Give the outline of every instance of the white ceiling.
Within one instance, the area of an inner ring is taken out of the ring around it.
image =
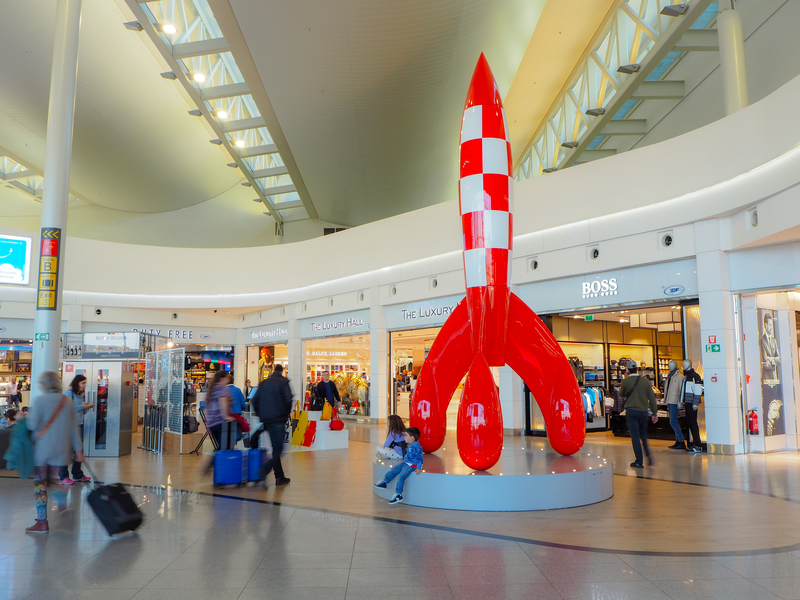
[[[224,34],[234,26],[243,37],[320,219],[286,224],[298,230],[285,241],[320,235],[327,224],[355,226],[457,197],[457,145],[463,104],[471,74],[480,52],[485,52],[504,96],[508,92],[547,0],[325,0],[208,0],[211,6],[227,5],[236,17],[220,23]],[[70,229],[74,235],[143,244],[224,247],[273,243],[272,220],[262,214],[264,207],[250,202],[254,194],[239,186],[241,174],[225,165],[231,159],[208,141],[214,136],[202,119],[188,116],[187,96],[177,83],[159,77],[167,68],[145,35],[122,28],[132,16],[124,0],[84,0],[70,190],[79,199],[70,210]],[[32,168],[43,170],[51,58],[56,0],[0,0],[0,52],[0,148]],[[0,217],[5,227],[37,230],[38,201],[0,185]],[[538,100],[548,107],[553,98]]]
[[[320,218],[353,226],[444,201],[457,196],[457,148],[463,106],[471,74],[481,50],[486,54],[503,94],[508,90],[546,0],[405,0],[398,2],[367,0],[229,0]]]

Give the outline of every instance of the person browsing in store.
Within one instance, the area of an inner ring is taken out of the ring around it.
[[[233,414],[242,415],[242,413],[246,411],[246,401],[245,396],[239,388],[231,382],[227,386],[231,399],[231,404],[230,409]]]
[[[396,486],[395,494],[389,502],[391,504],[395,504],[403,502],[403,494],[405,481],[413,471],[418,475],[421,473],[423,464],[423,450],[418,440],[422,434],[419,429],[415,427],[410,427],[404,431],[404,440],[408,446],[403,462],[396,465],[390,469],[382,480],[373,484],[373,488],[386,489],[388,485],[396,476],[398,480]]]
[[[71,399],[71,405],[75,412],[75,422],[82,445],[84,436],[84,414],[95,406],[92,402],[87,402],[85,396],[85,390],[87,383],[87,378],[83,375],[79,374],[74,377],[64,395]],[[68,465],[59,467],[60,485],[71,485],[77,482],[88,482],[92,479],[85,475],[82,470],[81,462],[77,461],[73,461],[71,470],[72,476],[70,479],[70,473],[68,469]]]
[[[647,379],[639,375],[636,361],[629,360],[626,365],[628,376],[622,383],[620,389],[620,396],[625,399],[626,420],[630,434],[635,456],[635,461],[629,465],[635,468],[643,468],[643,450],[648,459],[649,466],[654,464],[648,443],[647,428],[649,419],[654,423],[658,421],[656,399],[651,385]]]
[[[322,373],[322,380],[317,385],[316,393],[318,397],[323,399],[331,404],[331,406],[338,409],[339,408],[340,398],[339,392],[334,382],[330,381],[330,374],[327,370]]]

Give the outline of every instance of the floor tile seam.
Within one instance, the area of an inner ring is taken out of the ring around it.
[[[365,515],[332,509],[297,505],[275,501],[253,498],[245,498],[212,492],[185,490],[165,486],[161,486],[162,489],[186,492],[236,501],[290,508],[297,510],[307,510],[347,516],[354,518],[367,518],[372,520],[425,528],[513,542],[569,550],[610,554],[619,554],[649,556],[712,557],[718,557],[749,555],[765,555],[790,552],[800,550],[800,542],[787,546],[772,548],[719,552],[655,552],[591,547],[563,544],[541,540],[534,540],[512,536],[470,530],[374,515]],[[670,481],[651,478],[619,475],[629,477],[642,478],[660,481]],[[125,485],[135,488],[144,486],[126,483]],[[688,483],[686,485],[701,485]],[[145,486],[151,488],[156,486]]]

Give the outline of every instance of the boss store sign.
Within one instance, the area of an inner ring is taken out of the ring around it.
[[[283,342],[288,341],[288,322],[273,324],[266,326],[245,329],[245,343],[252,344]]]
[[[330,315],[300,320],[300,330],[302,338],[309,338],[330,337],[334,336],[368,332],[369,330],[369,310],[362,310]]]
[[[459,303],[463,300],[464,296],[452,296],[449,297],[398,305],[391,305],[386,307],[386,324],[388,329],[403,329],[442,326]]]
[[[626,304],[641,302],[675,301],[698,296],[697,285],[696,262],[693,258],[680,261],[631,268],[601,273],[533,283],[520,286],[518,296],[536,312],[544,314],[579,308],[588,308],[607,305]]]

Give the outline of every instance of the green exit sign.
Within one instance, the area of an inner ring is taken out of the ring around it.
[[[49,333],[35,333],[35,341],[49,341]]]
[[[585,315],[584,317],[585,321],[593,321],[594,319],[593,315]]]
[[[721,345],[719,344],[710,344],[705,346],[705,351],[708,353],[717,353],[721,352]]]

